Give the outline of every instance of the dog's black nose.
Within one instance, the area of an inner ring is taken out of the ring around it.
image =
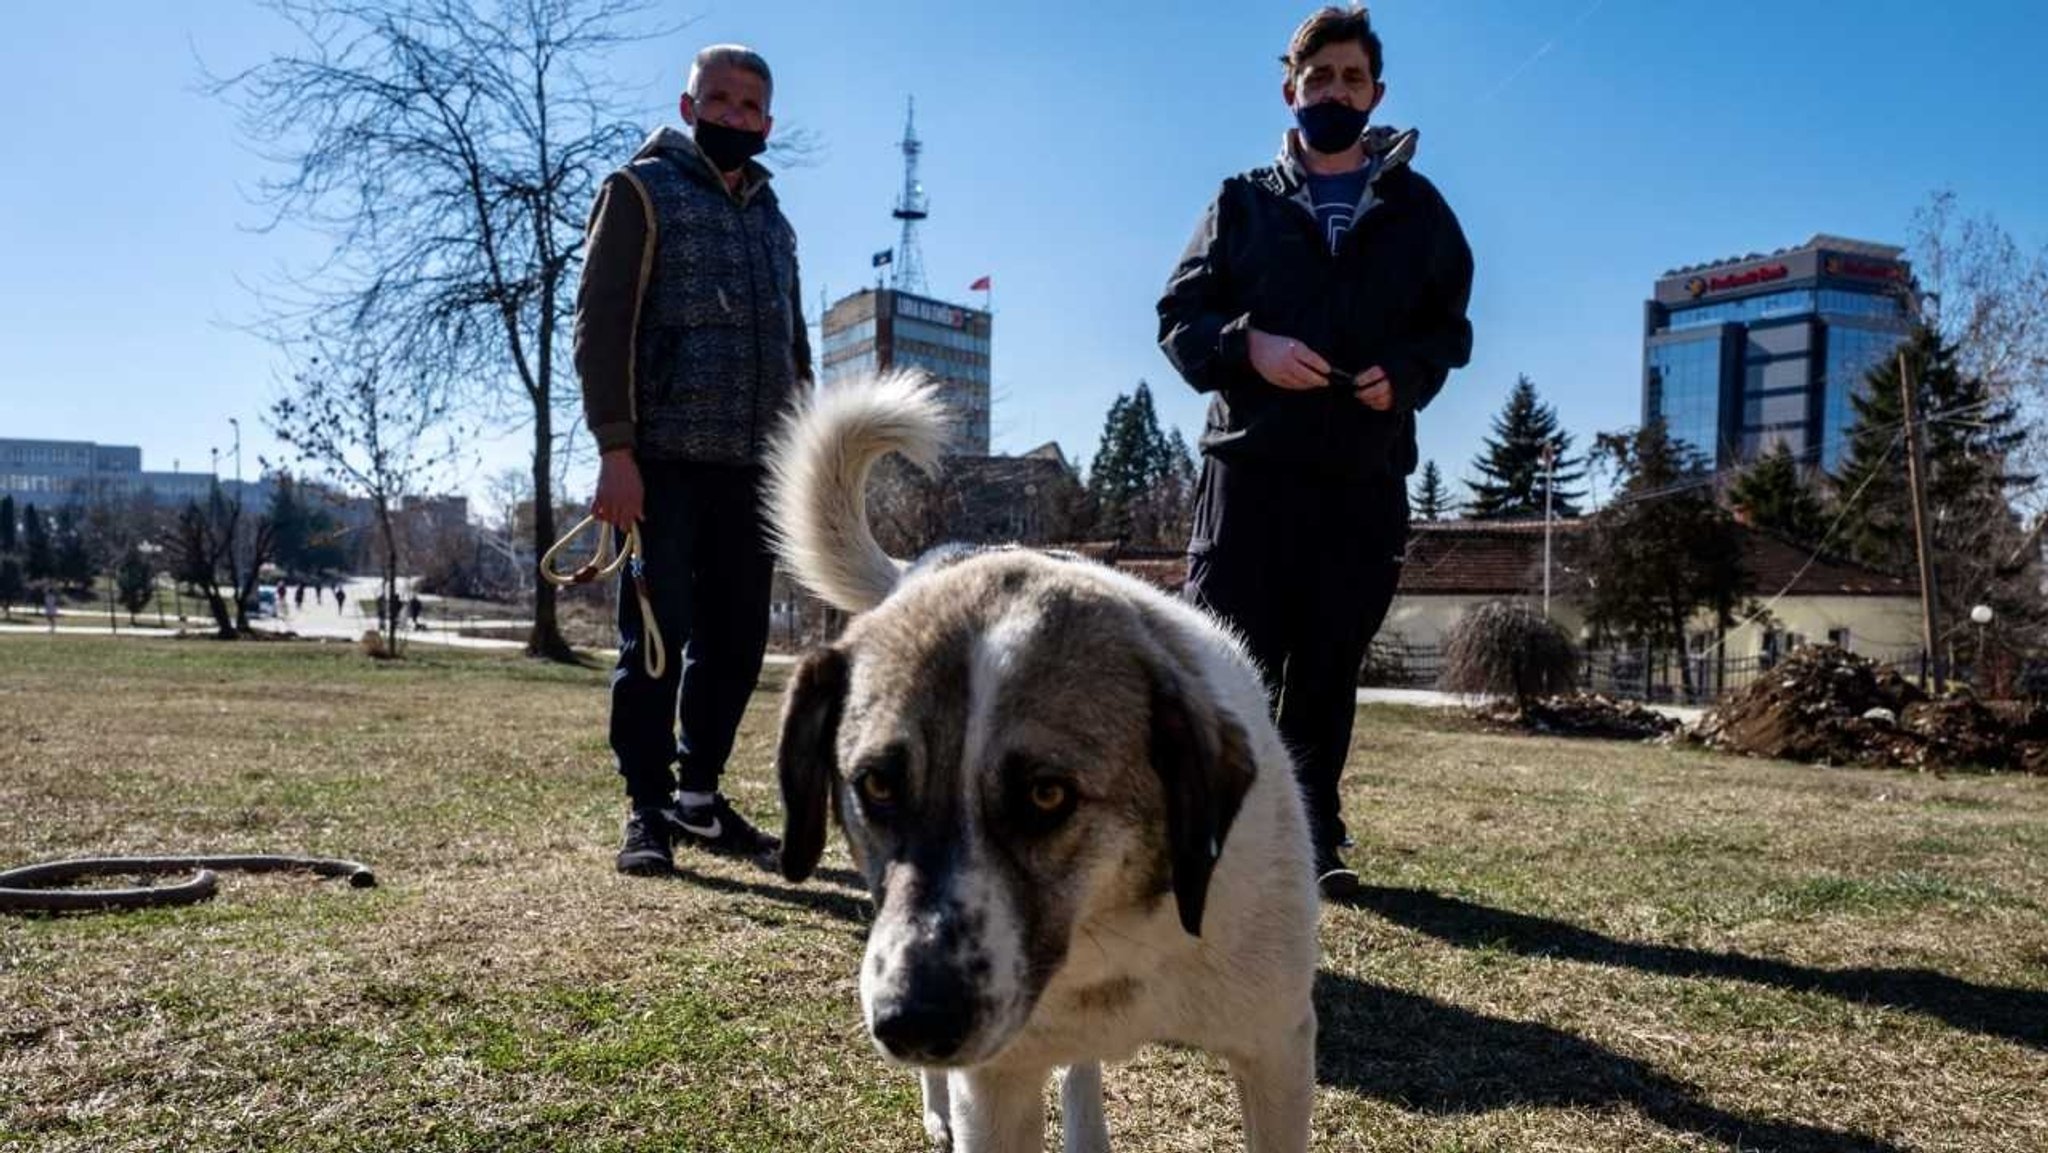
[[[876,1004],[872,1030],[875,1039],[891,1056],[907,1062],[927,1064],[941,1063],[958,1053],[971,1031],[973,1020],[972,1004],[961,981],[943,980],[914,982],[912,988]]]

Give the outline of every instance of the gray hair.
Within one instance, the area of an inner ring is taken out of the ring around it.
[[[745,45],[735,44],[718,44],[703,48],[696,55],[689,71],[685,92],[695,100],[698,96],[702,72],[714,67],[734,67],[753,73],[761,79],[768,99],[772,100],[773,80],[768,64],[760,54]]]

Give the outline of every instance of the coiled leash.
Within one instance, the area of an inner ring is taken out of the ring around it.
[[[215,869],[255,872],[302,871],[325,877],[345,878],[353,889],[375,887],[375,876],[367,866],[347,860],[270,855],[83,858],[31,865],[0,872],[0,912],[19,913],[125,910],[195,904],[213,897],[219,889]],[[90,876],[185,873],[193,874],[188,880],[169,886],[85,890],[54,890],[46,887]]]
[[[625,530],[625,551],[617,553],[613,532],[601,530],[598,543],[590,559],[573,571],[564,573],[555,567],[555,558],[591,525],[601,524],[594,515],[587,515],[547,550],[539,562],[542,577],[558,587],[582,585],[613,576],[623,567],[627,569],[638,601],[643,629],[643,665],[649,677],[658,680],[663,676],[666,666],[666,651],[647,589],[644,554],[637,524]]]

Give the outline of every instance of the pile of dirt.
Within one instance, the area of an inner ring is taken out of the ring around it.
[[[1805,647],[1709,712],[1691,734],[1693,739],[1714,748],[1746,755],[1823,764],[1932,769],[1978,768],[2038,771],[2048,764],[2048,719],[2031,710],[1995,710],[1964,694],[1932,701],[1918,686],[1868,660],[1832,646]]]
[[[1629,741],[1646,741],[1664,738],[1680,728],[1680,722],[1637,703],[1596,694],[1580,694],[1534,699],[1524,707],[1505,699],[1490,703],[1478,710],[1482,719],[1497,724],[1546,735]]]

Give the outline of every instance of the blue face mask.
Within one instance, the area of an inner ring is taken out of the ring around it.
[[[1356,109],[1339,101],[1324,101],[1297,109],[1295,115],[1302,139],[1311,150],[1325,155],[1340,153],[1357,143],[1369,121],[1369,111]]]

